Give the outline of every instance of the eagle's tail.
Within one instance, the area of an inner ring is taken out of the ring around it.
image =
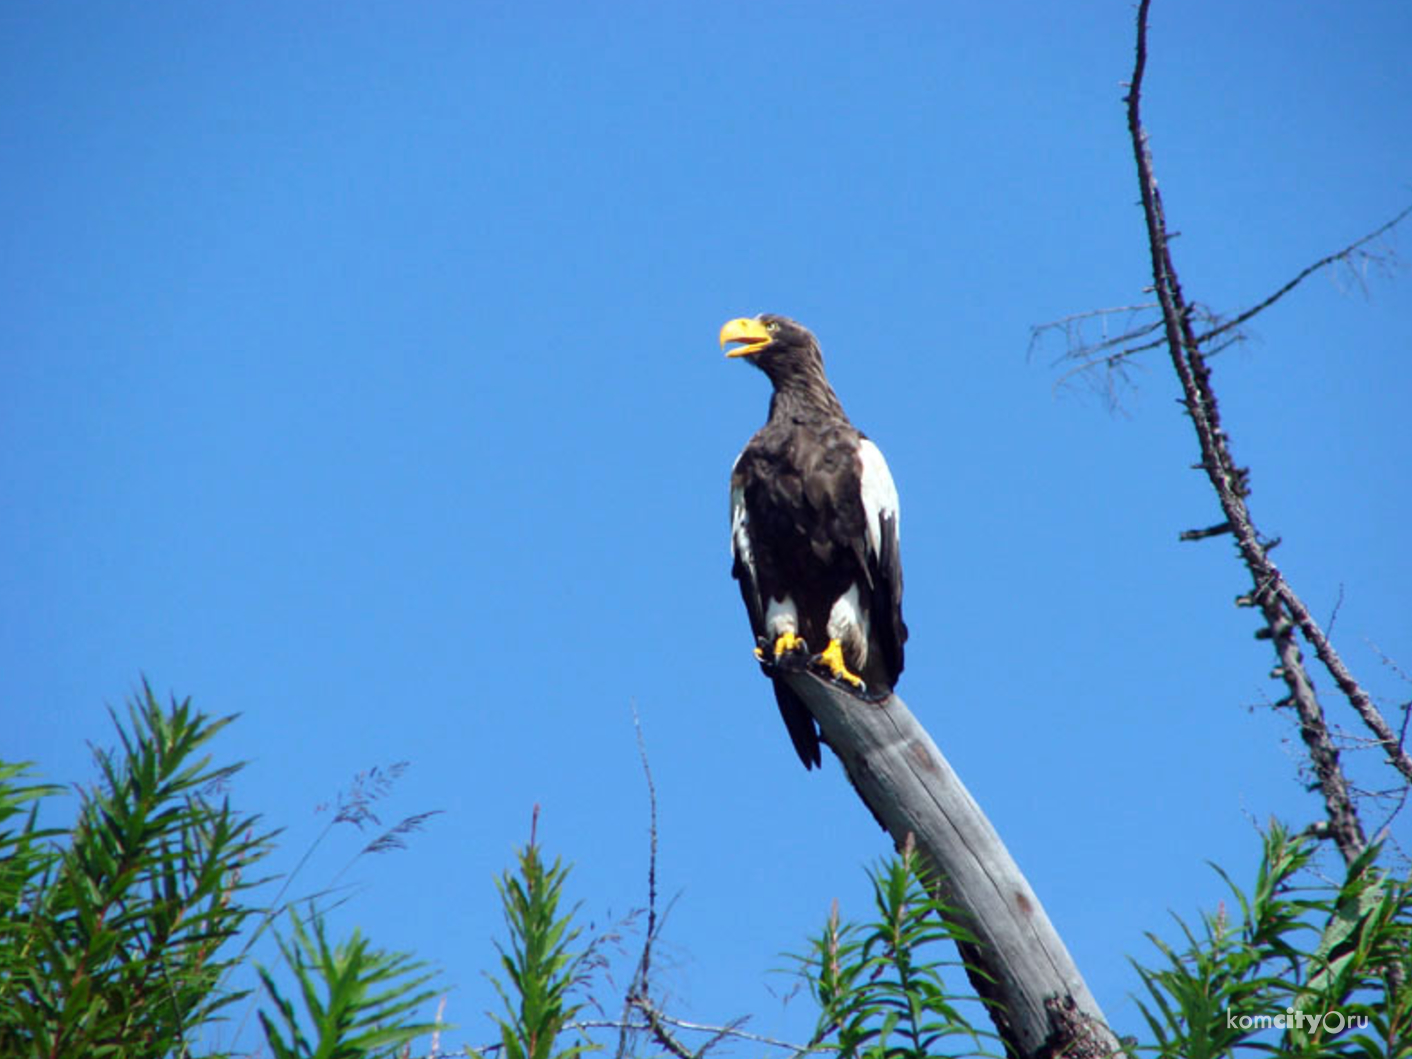
[[[805,704],[780,678],[773,681],[777,704],[795,749],[806,769],[821,767],[821,754],[819,734],[815,720]]]

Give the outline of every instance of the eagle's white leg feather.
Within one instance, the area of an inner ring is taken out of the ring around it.
[[[797,609],[791,597],[787,596],[781,600],[769,599],[765,619],[766,634],[772,643],[786,633],[798,635],[798,618]]]
[[[826,628],[830,639],[840,641],[846,655],[855,666],[860,669],[865,665],[868,653],[869,621],[862,607],[858,587],[854,584],[835,601],[831,609]]]
[[[861,464],[860,491],[867,522],[867,543],[873,555],[878,555],[881,547],[881,521],[884,515],[891,515],[900,528],[900,516],[898,494],[887,464],[880,450],[870,439],[862,438],[859,443],[859,455]]]

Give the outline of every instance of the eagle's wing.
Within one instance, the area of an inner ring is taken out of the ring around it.
[[[732,574],[738,582],[753,632],[758,640],[766,635],[765,604],[758,586],[754,554],[743,487],[735,473],[740,461],[738,456],[731,475],[731,543],[733,562]],[[807,769],[821,766],[821,750],[816,722],[806,706],[782,680],[774,679],[773,684],[778,708],[797,753]]]
[[[874,651],[881,651],[891,688],[903,668],[905,643],[908,633],[901,615],[901,602],[903,582],[900,558],[900,511],[897,491],[888,466],[879,448],[867,437],[859,437],[860,493],[866,519],[864,556],[869,577],[872,583],[870,623],[870,657]]]
[[[736,476],[740,461],[739,455],[732,467],[730,500],[731,530],[731,544],[733,563],[732,575],[738,581],[753,632],[757,638],[765,636],[765,608],[758,587],[753,545],[751,541],[743,482]]]

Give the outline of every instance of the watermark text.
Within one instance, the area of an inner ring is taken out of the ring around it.
[[[1315,1014],[1291,1007],[1279,1014],[1238,1015],[1233,1011],[1227,1010],[1227,1029],[1296,1029],[1311,1034],[1318,1033],[1321,1029],[1330,1034],[1338,1034],[1349,1028],[1361,1029],[1369,1026],[1369,1017],[1365,1015],[1347,1015],[1336,1009],[1319,1014]]]

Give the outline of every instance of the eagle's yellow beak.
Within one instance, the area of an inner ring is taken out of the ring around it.
[[[727,343],[734,342],[747,343],[727,352],[727,357],[749,356],[758,352],[768,345],[773,340],[773,336],[764,323],[754,318],[737,318],[726,323],[720,331],[720,345],[724,349]]]

